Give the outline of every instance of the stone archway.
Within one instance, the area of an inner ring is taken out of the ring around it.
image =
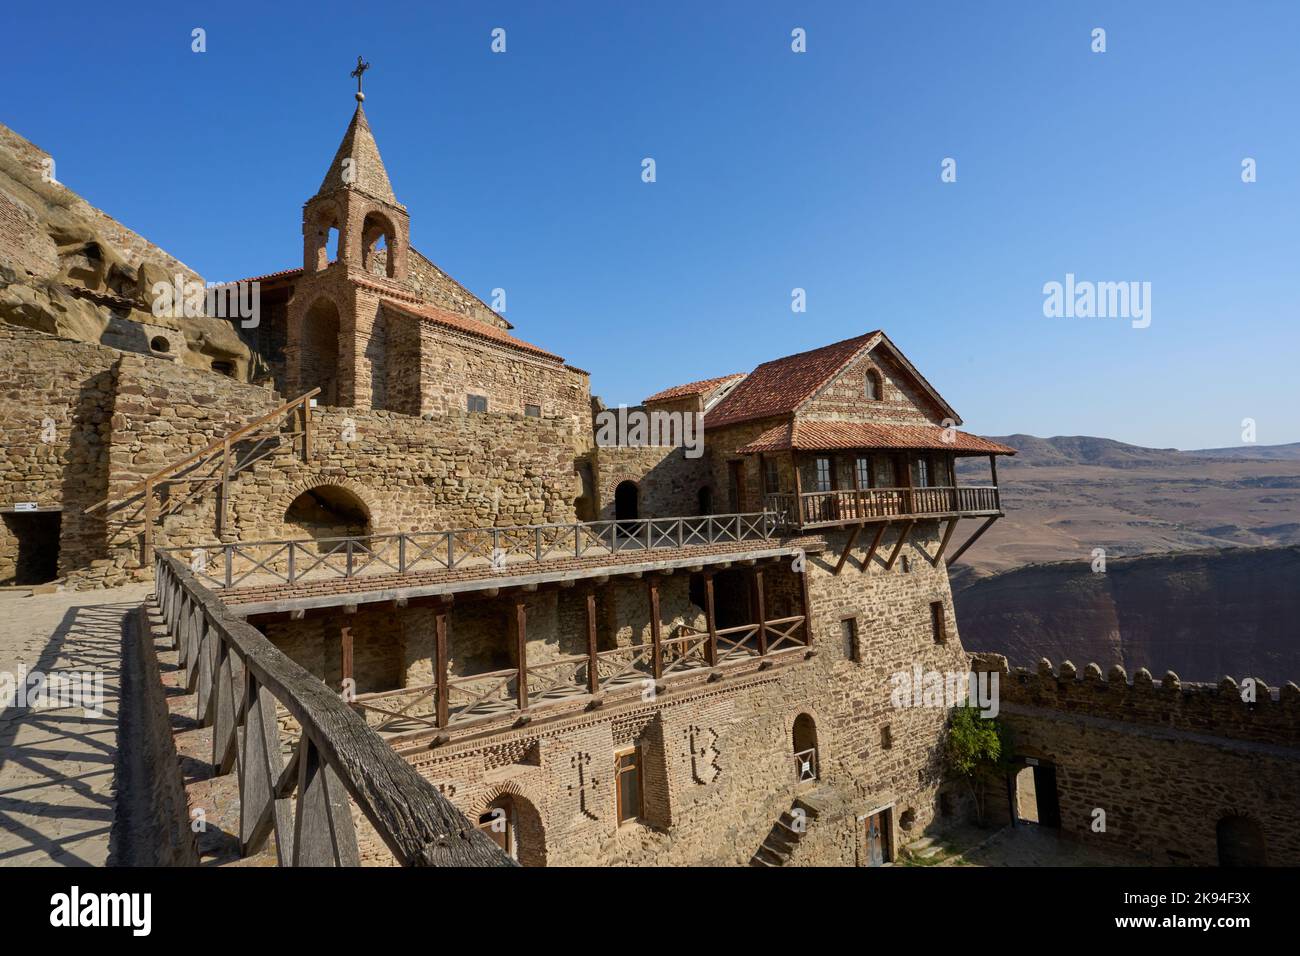
[[[363,536],[371,533],[372,525],[370,509],[358,494],[343,485],[323,483],[313,485],[299,492],[283,511],[283,521],[288,537],[314,539]]]
[[[397,245],[398,239],[396,228],[389,217],[378,211],[371,211],[364,218],[361,234],[361,259],[362,269],[369,274],[391,278],[395,278],[398,253]]]
[[[637,482],[630,480],[624,480],[616,486],[614,495],[615,515],[616,520],[634,520],[640,517],[639,512],[639,502],[640,494]]]
[[[340,351],[340,313],[336,304],[328,297],[320,297],[312,304],[303,318],[299,361],[299,385],[304,392],[319,387],[318,404],[330,406],[338,405],[340,401],[339,361]]]
[[[791,732],[796,778],[801,782],[818,779],[820,775],[816,724],[813,717],[807,713],[800,713],[795,718]]]
[[[540,814],[532,800],[528,798],[517,784],[509,782],[488,789],[475,803],[469,817],[522,866],[545,866],[547,861],[544,825]]]

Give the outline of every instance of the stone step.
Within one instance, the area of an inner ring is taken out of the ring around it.
[[[911,841],[904,846],[910,852],[916,853],[933,846],[935,842],[934,838],[928,836]]]

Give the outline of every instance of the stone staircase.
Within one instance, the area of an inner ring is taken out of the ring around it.
[[[904,845],[904,852],[913,859],[922,860],[928,860],[942,852],[942,848],[937,844],[935,838],[927,836],[912,841]]]
[[[808,829],[821,813],[815,806],[803,798],[795,798],[790,810],[784,812],[775,823],[750,861],[750,866],[761,867],[778,867],[786,865],[792,853],[806,835]]]

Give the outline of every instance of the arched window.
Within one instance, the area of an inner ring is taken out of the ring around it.
[[[484,807],[477,819],[477,826],[507,854],[524,866],[546,866],[545,832],[540,814],[528,799],[520,795],[504,793],[494,799]]]
[[[816,730],[813,718],[804,712],[795,718],[792,736],[795,772],[798,782],[819,779],[819,771]]]
[[[864,379],[864,394],[867,400],[876,401],[881,400],[883,392],[882,387],[882,380],[880,375],[875,369],[871,369],[866,372]]]
[[[620,520],[633,520],[639,518],[639,490],[635,481],[627,480],[618,484],[615,490],[615,519]]]
[[[1216,827],[1218,858],[1218,865],[1225,867],[1258,866],[1266,865],[1266,846],[1262,830],[1257,822],[1247,817],[1239,815],[1230,815],[1219,820]]]
[[[326,205],[318,210],[309,224],[308,241],[304,265],[307,272],[314,272],[322,270],[337,259],[340,230],[337,210],[331,205]]]
[[[362,232],[362,269],[373,275],[393,278],[395,274],[395,261],[396,251],[394,247],[395,231],[388,218],[378,213],[372,212],[365,217]]]

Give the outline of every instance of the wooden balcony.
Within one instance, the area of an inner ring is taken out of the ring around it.
[[[765,500],[767,511],[778,515],[779,526],[786,529],[803,529],[903,519],[996,516],[1002,515],[998,486],[946,486],[914,488],[910,487],[854,489],[820,492],[768,494]]]

